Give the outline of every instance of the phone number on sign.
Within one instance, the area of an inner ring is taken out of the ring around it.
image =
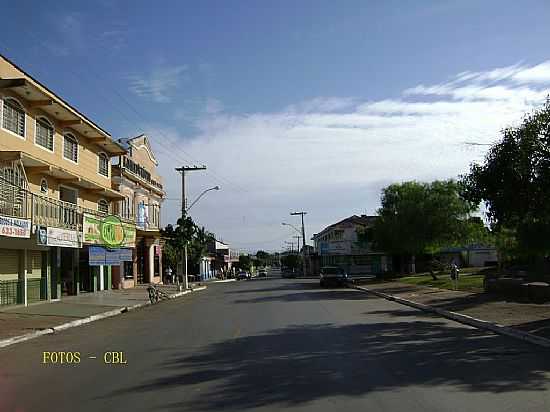
[[[24,229],[9,227],[3,226],[5,227],[1,227],[1,229],[0,233],[3,235],[13,236],[26,237],[26,230]]]

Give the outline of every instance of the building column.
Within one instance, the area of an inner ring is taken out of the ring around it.
[[[28,306],[27,282],[27,266],[28,260],[27,262],[28,256],[27,249],[19,250],[19,268],[18,279],[21,283],[20,284],[22,289],[21,292],[21,302],[24,306]]]
[[[148,263],[149,261],[148,267],[149,283],[153,283],[154,277],[154,252],[155,246],[153,241],[148,247]]]
[[[103,266],[99,266],[99,291],[103,291],[105,287],[104,282],[104,268],[106,268],[102,265]]]

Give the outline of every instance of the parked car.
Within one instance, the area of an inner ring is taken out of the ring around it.
[[[243,280],[248,279],[250,278],[250,274],[247,272],[243,270],[242,270],[237,273],[236,278],[238,280]]]
[[[258,272],[258,277],[267,277],[267,269],[265,268],[260,268]]]
[[[320,273],[320,286],[324,287],[330,284],[341,285],[345,284],[348,280],[348,276],[346,272],[342,268],[333,266],[327,266],[321,268]]]

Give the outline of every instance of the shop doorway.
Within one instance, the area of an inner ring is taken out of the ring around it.
[[[60,248],[61,256],[60,275],[61,273],[61,288],[62,296],[72,295],[76,294],[75,275],[75,271],[74,250],[70,248]]]

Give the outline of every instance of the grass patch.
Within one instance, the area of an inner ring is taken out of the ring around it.
[[[424,275],[410,276],[397,279],[400,282],[421,286],[433,287],[452,290],[453,286],[449,274],[444,274],[442,275],[438,275],[438,280],[434,280],[430,275]],[[473,292],[483,292],[483,285],[484,275],[476,274],[468,274],[460,273],[458,284],[458,290]]]

